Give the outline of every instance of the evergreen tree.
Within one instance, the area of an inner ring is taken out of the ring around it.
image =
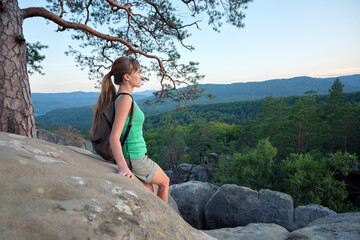
[[[343,106],[343,116],[342,114],[343,120],[343,124],[342,128],[344,132],[343,131],[342,137],[343,135],[343,145],[342,150],[346,152],[355,153],[360,154],[360,103],[348,102]]]
[[[213,129],[212,129],[210,124],[209,124],[203,119],[198,119],[196,122],[188,127],[186,144],[190,147],[191,154],[190,152],[190,155],[191,163],[198,164],[202,162],[207,154],[207,151],[211,149],[215,146],[216,143]]]
[[[321,140],[323,126],[323,122],[319,117],[317,112],[317,108],[316,101],[314,96],[312,96],[313,91],[310,91],[311,94],[305,97],[302,97],[297,100],[294,105],[289,108],[289,111],[285,121],[281,124],[279,137],[283,138],[281,141],[274,143],[275,146],[282,150],[278,156],[284,158],[291,153],[301,153],[305,154],[314,149],[318,149],[321,144]],[[284,144],[283,146],[280,144]]]
[[[167,162],[170,167],[171,165],[171,169],[172,169],[176,168],[181,158],[184,153],[185,143],[182,128],[172,121],[171,117],[167,118],[168,124],[162,128],[161,134],[164,139],[163,144],[164,142],[162,158],[164,158],[163,161]]]
[[[343,107],[345,103],[345,98],[343,92],[343,85],[337,77],[329,90],[329,95],[326,104],[324,105],[323,116],[326,122],[326,130],[328,133],[328,137],[326,143],[326,147],[330,152],[334,152],[337,149],[341,149],[345,131],[344,130],[344,114],[343,116],[344,111]]]
[[[288,107],[284,103],[283,98],[274,98],[270,96],[266,98],[266,101],[262,108],[261,112],[258,116],[254,123],[250,123],[249,128],[245,128],[245,134],[249,131],[252,136],[253,143],[257,143],[260,139],[269,138],[269,141],[275,146],[277,146],[279,151],[282,152],[281,146],[285,146],[288,142],[281,142],[285,140],[282,136],[282,132],[280,130],[281,126],[286,118]]]

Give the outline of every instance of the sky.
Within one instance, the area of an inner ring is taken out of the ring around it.
[[[206,25],[206,18],[200,25],[202,30],[191,29],[192,36],[184,42],[194,46],[195,50],[190,52],[186,49],[179,49],[184,61],[200,62],[199,71],[206,76],[200,83],[226,84],[237,82],[252,82],[301,76],[322,77],[332,77],[355,74],[360,74],[360,0],[254,0],[245,12],[246,16],[244,22],[246,27],[239,29],[225,23],[218,34]],[[75,91],[94,92],[99,90],[94,88],[95,82],[88,79],[88,73],[77,67],[73,58],[64,54],[69,45],[77,44],[71,40],[70,33],[56,33],[57,26],[53,23],[47,24],[45,19],[39,18],[25,19],[23,26],[24,36],[30,44],[38,41],[50,47],[41,52],[47,57],[42,63],[44,75],[34,74],[29,76],[32,93],[71,92]],[[155,79],[151,79],[136,91],[160,89],[160,85]],[[20,7],[42,6],[43,0],[36,1],[24,0],[19,0]]]

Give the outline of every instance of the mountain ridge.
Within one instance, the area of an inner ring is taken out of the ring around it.
[[[306,76],[300,76],[291,78],[273,79],[255,82],[240,82],[228,84],[199,84],[197,87],[206,89],[204,94],[213,94],[217,98],[211,100],[204,97],[197,100],[197,103],[207,103],[228,102],[244,100],[261,99],[269,96],[280,97],[304,95],[305,91],[314,90],[319,94],[326,94],[336,78],[339,78],[344,85],[344,92],[360,91],[360,74],[351,75],[327,78],[314,78]],[[36,115],[41,115],[58,108],[91,106],[95,104],[100,92],[85,92],[77,91],[69,93],[31,93]],[[142,104],[152,98],[152,93],[156,90],[146,90],[141,92],[134,92],[133,96],[139,105],[142,105],[143,111],[147,114],[153,114],[168,111],[176,108],[176,104],[172,102],[168,101],[160,105],[147,107]],[[191,102],[187,104],[195,104]]]
[[[344,85],[343,92],[349,92],[360,91],[360,74],[353,75],[327,78],[298,77],[267,80],[259,82],[253,82],[225,84],[199,84],[197,88],[206,88],[204,95],[211,94],[217,96],[212,100],[202,97],[196,101],[201,104],[211,103],[229,102],[245,100],[260,99],[270,96],[275,97],[283,97],[304,95],[306,91],[311,90],[317,91],[317,94],[327,94],[335,79],[339,78]],[[148,114],[155,114],[171,110],[176,108],[176,104],[166,100],[161,106],[156,106],[156,108],[150,107],[146,107],[142,110]],[[147,100],[152,98],[146,98],[140,100],[138,104],[142,105]]]

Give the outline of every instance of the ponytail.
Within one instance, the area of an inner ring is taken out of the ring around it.
[[[101,113],[108,107],[109,107],[116,93],[116,90],[114,85],[111,80],[111,78],[112,72],[110,72],[104,76],[102,82],[101,87],[101,91],[96,104],[94,113],[92,131],[92,135],[96,131],[98,124],[100,120]]]
[[[93,120],[92,134],[94,134],[97,128],[102,112],[109,107],[116,93],[116,89],[111,79],[112,75],[114,78],[114,82],[117,86],[122,84],[124,75],[128,73],[129,74],[139,69],[140,65],[138,61],[134,59],[127,57],[121,57],[116,59],[113,64],[110,72],[104,76],[101,86],[101,92],[99,96],[98,100],[95,106],[95,111],[94,115]]]

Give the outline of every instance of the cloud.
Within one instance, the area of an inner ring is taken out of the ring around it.
[[[333,69],[320,71],[314,72],[309,74],[310,77],[334,77],[348,75],[359,74],[360,72],[360,67],[355,67],[351,68],[347,68]]]

